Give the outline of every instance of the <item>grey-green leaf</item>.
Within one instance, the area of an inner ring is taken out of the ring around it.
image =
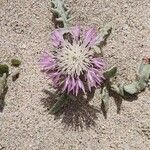
[[[139,68],[139,72],[137,73],[139,73],[139,77],[138,81],[136,81],[128,85],[124,86],[124,89],[127,93],[132,94],[136,94],[140,92],[146,88],[150,75],[150,64],[145,64],[142,62]]]
[[[146,81],[147,82],[150,77],[150,64],[144,64],[142,67],[140,74],[140,77]]]
[[[104,77],[108,79],[113,77],[116,76],[117,71],[117,67],[113,67],[108,70],[104,72]]]
[[[9,68],[8,65],[4,64],[0,64],[0,77],[2,77],[5,72],[8,77],[9,72]]]
[[[148,88],[150,91],[150,80],[149,78],[148,84]]]
[[[66,94],[62,94],[61,96],[57,98],[57,101],[53,106],[50,111],[51,114],[55,114],[59,111],[60,111],[61,108],[65,106],[63,105],[67,105],[65,104],[67,103],[69,99],[67,95]]]
[[[143,67],[144,66],[143,59],[139,67],[138,71],[138,75],[140,75],[142,73]]]
[[[132,95],[135,94],[137,94],[138,93],[140,89],[138,81],[136,81],[132,83],[128,85],[126,85],[124,87],[124,91]]]
[[[64,27],[68,27],[67,26],[69,19],[69,14],[67,10],[69,9],[65,6],[65,5],[63,0],[53,0],[52,3],[53,4],[52,7],[54,7],[50,10],[54,13],[52,14],[57,14],[57,16],[56,20],[58,23],[62,22]],[[56,25],[59,27],[59,24]]]
[[[146,88],[147,84],[148,83],[144,82],[146,81],[141,78],[138,82],[138,86],[140,87],[139,90],[140,91],[144,90]]]
[[[108,37],[111,32],[112,28],[111,25],[108,24],[100,30],[101,34],[101,36],[103,37],[103,41],[104,40]]]
[[[4,90],[6,86],[7,80],[6,81],[7,76],[5,72],[1,78],[0,76],[0,97],[2,93],[3,95]]]
[[[117,93],[122,96],[124,96],[125,92],[124,94],[124,84],[120,84],[122,85],[111,85],[111,89]]]
[[[102,95],[101,99],[103,104],[104,104],[104,108],[106,112],[108,111],[109,107],[109,93],[106,87],[104,87],[102,91]]]

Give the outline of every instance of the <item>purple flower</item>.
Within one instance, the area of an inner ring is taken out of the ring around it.
[[[50,54],[46,53],[41,57],[40,64],[43,71],[46,72],[49,77],[57,88],[62,90],[62,92],[66,92],[74,94],[77,96],[79,92],[85,92],[87,90],[91,91],[91,88],[100,86],[103,81],[104,77],[103,76],[103,72],[105,65],[103,58],[97,57],[93,49],[93,45],[94,46],[101,42],[101,37],[97,34],[96,29],[92,28],[91,27],[88,31],[82,29],[78,26],[76,26],[66,31],[65,29],[58,29],[51,33],[53,46],[55,47],[54,49]]]

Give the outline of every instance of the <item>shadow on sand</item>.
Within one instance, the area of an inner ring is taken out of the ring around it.
[[[82,97],[84,96],[79,96],[77,100],[71,100],[63,107],[58,112],[54,114],[54,118],[55,120],[60,119],[62,120],[62,122],[67,129],[70,128],[71,128],[76,131],[77,130],[81,130],[91,128],[91,127],[96,125],[96,120],[98,119],[97,115],[98,113],[102,113],[103,114],[105,119],[107,119],[107,112],[105,112],[104,106],[102,102],[101,104],[101,108],[98,108],[94,106],[89,104],[89,102],[93,99],[95,91],[92,91],[91,93],[87,95],[87,98]],[[41,101],[44,107],[49,113],[50,115],[50,111],[53,105],[56,103],[57,99],[56,94],[54,94],[51,92],[47,90],[43,90],[43,91],[47,96],[46,98],[42,98]],[[120,113],[122,102],[123,99],[130,102],[137,100],[137,96],[131,96],[129,95],[123,98],[119,95],[112,91],[110,91],[110,96],[113,97],[114,100],[117,108],[117,113],[120,114]]]
[[[7,93],[8,89],[8,88],[7,86],[4,90],[3,94],[0,96],[0,112],[4,112],[3,111],[5,104],[5,97]]]
[[[68,128],[70,127],[75,130],[82,130],[83,128],[87,128],[86,129],[96,125],[96,123],[95,122],[98,117],[97,118],[97,113],[100,113],[100,108],[97,108],[89,104],[89,103],[92,99],[94,95],[92,93],[87,96],[88,97],[87,99],[82,96],[81,96],[76,100],[71,100],[59,111],[55,114],[54,115],[55,117],[53,118],[58,119],[62,118],[62,122],[66,128]],[[44,93],[46,93],[47,97],[42,99],[41,101],[45,108],[49,111],[57,100],[56,99],[56,95],[47,90],[43,90]]]

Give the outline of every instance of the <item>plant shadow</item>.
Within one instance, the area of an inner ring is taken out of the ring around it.
[[[117,110],[117,114],[120,114],[121,112],[121,108],[123,100],[130,102],[132,102],[138,99],[138,96],[137,95],[133,95],[125,94],[127,95],[123,97],[115,92],[111,90],[109,92],[111,97],[113,97]],[[106,120],[107,118],[107,113],[105,109],[104,103],[101,104],[101,109],[104,117],[105,117]]]
[[[101,105],[101,109],[89,104],[91,103],[88,103],[93,99],[95,91],[91,91],[93,92],[87,94],[87,98],[83,97],[84,96],[79,96],[78,99],[68,101],[57,113],[53,114],[55,120],[61,119],[61,121],[64,125],[65,128],[68,129],[70,128],[76,131],[83,130],[84,128],[86,129],[97,126],[96,125],[96,120],[98,119],[97,115],[98,113],[102,113],[105,119],[107,119],[107,113],[104,105],[102,101]],[[112,90],[109,90],[109,93],[111,97],[113,97],[115,103],[117,108],[117,114],[120,114],[122,103],[123,100],[130,102],[134,101],[138,99],[138,96],[136,95],[132,95],[126,94],[125,98],[121,96]],[[47,90],[43,90],[43,91],[47,96],[46,98],[42,98],[41,100],[42,104],[47,111],[51,114],[51,109],[53,106],[57,101],[58,96],[58,92],[54,93],[51,92]]]
[[[4,91],[0,97],[0,112],[3,112],[4,108],[6,104],[5,103],[5,97],[7,93],[8,89],[8,88],[7,86],[4,90]]]
[[[85,128],[87,129],[95,126],[96,124],[96,120],[98,119],[97,114],[98,113],[100,113],[100,108],[97,108],[89,104],[94,95],[95,94],[91,93],[89,94],[88,94],[87,98],[82,97],[84,96],[78,96],[80,97],[76,100],[71,100],[63,107],[58,112],[54,114],[54,118],[55,120],[60,119],[66,129],[72,129],[76,131],[82,130]],[[41,101],[44,106],[44,108],[46,108],[49,112],[49,114],[52,107],[56,102],[57,101],[56,98],[57,98],[56,95],[58,94],[54,94],[49,91],[45,90],[42,91],[48,96],[46,98],[42,98]]]
[[[127,93],[126,92],[125,96],[122,97],[122,96],[111,90],[110,91],[110,96],[113,97],[115,103],[117,108],[117,114],[120,114],[122,103],[123,100],[130,102],[132,102],[138,99],[138,96],[136,95],[131,95]]]

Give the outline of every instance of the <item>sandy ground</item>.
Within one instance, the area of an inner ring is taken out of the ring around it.
[[[19,79],[15,82],[9,84],[8,92],[5,99],[6,105],[2,113],[0,113],[0,150],[150,150],[150,92],[147,90],[139,95],[137,100],[123,100],[120,113],[117,113],[117,106],[114,100],[111,98],[110,107],[107,119],[104,118],[100,108],[100,101],[97,97],[90,103],[93,105],[70,105],[70,110],[66,111],[62,116],[51,116],[48,111],[51,99],[42,89],[49,90],[49,82],[39,70],[38,62],[41,52],[46,49],[51,49],[49,33],[54,29],[54,25],[51,20],[52,15],[50,11],[50,0],[0,0],[1,41],[0,54],[0,61],[7,62],[13,56],[22,60],[22,70]],[[108,40],[108,44],[104,47],[105,56],[110,66],[117,65],[119,69],[119,81],[128,82],[134,79],[138,65],[142,57],[146,55],[150,55],[150,5],[149,0],[73,0],[66,0],[66,3],[73,8],[72,13],[75,18],[70,24],[80,23],[82,25],[94,25],[100,28],[109,23],[114,28]]]

